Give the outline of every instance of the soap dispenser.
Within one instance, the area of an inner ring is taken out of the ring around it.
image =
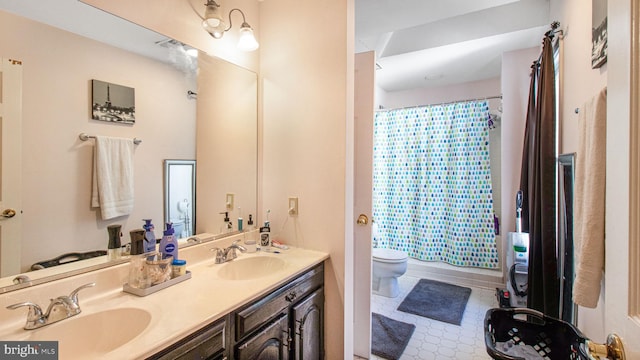
[[[233,229],[233,227],[232,222],[231,222],[227,211],[219,213],[222,214],[224,214],[224,220],[223,218],[224,223],[223,226],[221,226],[220,232],[223,233],[231,232]]]
[[[257,251],[257,242],[255,239],[255,234],[254,232],[255,228],[252,216],[252,214],[249,214],[249,217],[247,223],[247,227],[246,231],[244,235],[244,239],[245,247],[247,248],[247,252],[253,253],[253,252]]]
[[[249,214],[249,217],[247,223],[247,231],[251,231],[255,229],[253,220],[252,218],[252,214]]]
[[[163,237],[160,243],[160,251],[162,255],[162,260],[172,256],[174,259],[178,259],[178,244],[176,239],[174,235],[174,230],[171,222],[166,223],[166,229],[164,230]]]
[[[152,219],[143,219],[144,223],[143,228],[145,230],[144,237],[144,252],[156,252],[156,246],[157,240],[154,232],[155,228],[153,224],[151,223]]]
[[[130,231],[131,242],[131,246],[130,255],[136,255],[143,254],[145,251],[144,245],[145,239],[145,229],[136,229]]]
[[[113,260],[120,258],[121,252],[121,239],[120,239],[122,235],[121,230],[121,225],[110,225],[107,227],[109,239],[108,244],[108,259]]]

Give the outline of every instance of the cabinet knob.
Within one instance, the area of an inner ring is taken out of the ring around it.
[[[292,292],[285,296],[285,300],[289,302],[293,302],[296,299],[297,295],[295,291],[292,291]]]

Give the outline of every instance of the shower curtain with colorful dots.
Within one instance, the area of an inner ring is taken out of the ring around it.
[[[405,251],[409,256],[420,260],[445,262],[456,266],[490,268],[498,268],[498,256],[496,248],[490,167],[488,121],[489,109],[487,101],[470,101],[457,103],[378,111],[374,119],[373,214],[378,230],[377,246]]]

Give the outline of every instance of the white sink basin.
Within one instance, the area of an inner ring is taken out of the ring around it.
[[[149,324],[151,320],[151,314],[145,310],[136,308],[119,308],[85,315],[81,314],[35,330],[29,330],[29,334],[25,341],[58,341],[60,359],[87,359],[96,358],[125,344],[140,334]]]
[[[268,256],[254,256],[256,257],[237,258],[229,262],[219,265],[218,277],[228,280],[247,280],[259,278],[270,275],[284,268],[287,262],[279,258]]]

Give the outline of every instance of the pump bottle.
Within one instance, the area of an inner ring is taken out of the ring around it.
[[[154,252],[156,249],[156,241],[157,243],[156,237],[154,233],[154,225],[151,223],[152,219],[143,219],[145,223],[142,228],[145,230],[144,237],[144,252]]]
[[[228,212],[224,211],[226,212],[222,212],[219,214],[224,214],[224,220],[223,218],[224,223],[221,227],[220,231],[221,233],[225,233],[232,232],[233,230],[233,226],[231,221],[230,220]]]
[[[160,251],[162,255],[162,260],[172,256],[174,259],[178,259],[178,244],[176,239],[174,235],[174,230],[171,222],[166,223],[166,228],[163,233],[164,235],[160,243]]]

